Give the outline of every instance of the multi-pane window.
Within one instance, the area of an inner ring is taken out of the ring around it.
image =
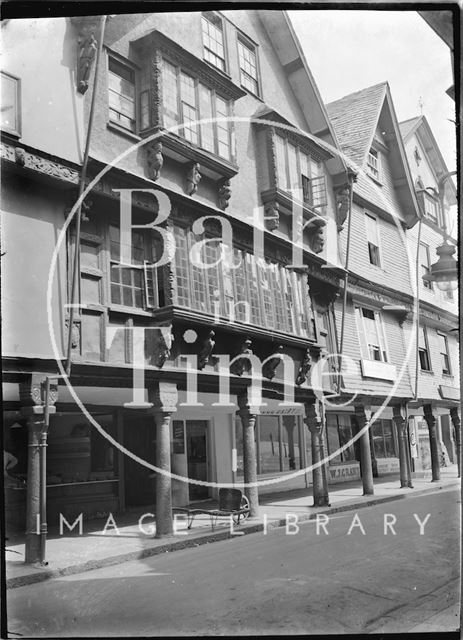
[[[153,264],[157,259],[159,251],[159,241],[155,239],[148,240],[144,231],[132,230],[131,251],[131,265],[121,264],[121,239],[119,227],[110,224],[109,231],[110,253],[110,295],[111,303],[136,308],[157,308],[160,302],[157,269]]]
[[[375,178],[379,179],[380,175],[380,171],[379,156],[378,152],[374,149],[370,149],[367,160],[367,165],[369,173]]]
[[[425,217],[429,219],[436,224],[439,224],[439,205],[438,200],[428,193],[423,191],[424,201],[424,213]]]
[[[380,458],[397,457],[396,449],[396,445],[393,432],[393,425],[392,420],[386,419],[381,419],[374,422],[371,426],[372,439],[374,452],[376,457]]]
[[[437,335],[439,343],[440,358],[441,358],[442,373],[447,375],[451,375],[451,371],[450,358],[448,348],[448,343],[447,338],[444,334],[438,333]]]
[[[365,218],[366,234],[368,247],[369,259],[370,263],[376,266],[381,266],[380,255],[380,248],[379,227],[377,219],[369,214],[365,212]]]
[[[355,312],[357,328],[361,347],[362,358],[372,360],[388,362],[385,333],[382,318],[380,312],[362,307],[355,307]]]
[[[333,453],[343,446],[351,442],[353,436],[352,431],[351,419],[349,415],[326,413],[327,441],[329,454]],[[346,462],[355,460],[354,446],[349,444],[346,449],[330,460],[332,462]]]
[[[279,264],[263,259],[256,259],[253,254],[234,247],[230,261],[223,258],[222,248],[218,241],[210,239],[200,250],[203,266],[193,264],[189,257],[190,251],[194,243],[202,241],[199,237],[180,227],[175,227],[175,232],[177,247],[174,264],[177,287],[177,304],[214,315],[218,314],[230,321],[244,322],[295,335],[313,338],[312,309],[306,281],[306,276],[289,271]]]
[[[20,79],[3,72],[1,74],[1,129],[19,136],[20,132]]]
[[[428,275],[430,272],[430,264],[429,247],[425,244],[420,241],[419,250],[419,257],[421,273],[421,276]],[[432,283],[426,280],[422,280],[424,287],[431,290],[433,289]]]
[[[230,103],[213,90],[200,82],[194,77],[166,60],[162,62],[162,79],[163,101],[162,107],[164,128],[168,128],[183,125],[177,132],[188,141],[228,160],[232,159],[231,136],[231,128],[228,118],[230,114]],[[198,125],[198,121],[212,118],[213,122],[203,122]]]
[[[242,37],[238,35],[238,51],[240,71],[240,80],[241,86],[256,95],[259,95],[258,71],[256,50],[254,46]]]
[[[431,371],[431,366],[430,359],[428,342],[427,337],[426,330],[424,326],[420,326],[418,336],[418,349],[420,365],[421,370],[426,371]]]
[[[135,131],[136,127],[136,111],[135,88],[135,73],[133,69],[113,58],[109,56],[108,63],[108,82],[109,114],[110,120],[131,131]]]
[[[203,12],[202,17],[202,29],[204,52],[204,59],[223,71],[225,70],[225,54],[223,30],[222,20],[212,12]]]
[[[313,207],[321,207],[327,205],[326,182],[322,163],[317,161],[299,147],[293,144],[288,140],[279,135],[275,135],[275,145],[277,186],[299,200]]]

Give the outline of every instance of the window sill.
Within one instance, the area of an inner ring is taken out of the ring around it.
[[[1,129],[2,138],[3,136],[17,141],[21,139],[21,133],[16,131],[14,131],[7,129]]]
[[[367,174],[378,186],[383,187],[384,185],[384,184],[380,179],[376,177],[371,173],[367,170],[366,172]]]
[[[107,128],[114,132],[124,136],[131,140],[139,142],[142,138],[138,135],[111,121],[107,121]]]
[[[454,375],[450,373],[444,373],[443,371],[442,375],[444,379],[448,380],[452,380],[454,379]]]
[[[281,213],[292,216],[293,214],[293,203],[297,203],[302,208],[304,221],[312,220],[312,225],[316,227],[322,227],[326,226],[326,217],[321,214],[317,209],[293,197],[278,187],[275,187],[261,192],[262,204],[277,202],[282,208]]]
[[[153,312],[157,310],[154,309],[149,311],[142,309],[120,305],[114,304],[108,305],[108,311],[116,313],[122,313],[126,315],[135,315],[153,318]]]
[[[432,370],[420,369],[420,374],[424,374],[434,376],[434,372]]]

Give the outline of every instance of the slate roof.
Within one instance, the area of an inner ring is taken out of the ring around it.
[[[402,136],[403,139],[405,139],[418,122],[420,120],[421,116],[417,116],[409,119],[400,123],[399,124],[400,132]]]
[[[387,90],[387,82],[382,82],[343,97],[326,105],[327,111],[342,149],[359,167],[363,166],[371,140],[372,134],[376,126],[380,111]]]

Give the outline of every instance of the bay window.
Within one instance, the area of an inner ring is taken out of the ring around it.
[[[195,77],[163,58],[162,65],[162,85],[163,97],[162,112],[163,124],[166,129],[180,125],[184,125],[175,132],[186,140],[229,161],[232,159],[231,131],[230,124],[227,119],[230,115],[230,105],[228,101]],[[213,119],[213,121],[198,123],[201,119]]]

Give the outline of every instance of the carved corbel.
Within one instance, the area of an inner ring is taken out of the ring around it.
[[[252,366],[249,360],[246,356],[254,354],[251,348],[252,342],[249,336],[242,344],[239,351],[235,356],[236,360],[230,364],[230,369],[231,373],[235,375],[242,376],[245,371],[249,374],[252,370]]]
[[[162,368],[170,355],[174,339],[172,332],[172,326],[171,325],[164,327],[160,327],[154,340],[153,348],[153,352],[152,354],[155,366]]]
[[[191,196],[197,192],[198,185],[201,179],[200,167],[200,163],[192,163],[189,167],[186,177],[186,193]]]
[[[262,368],[262,375],[270,380],[274,378],[276,371],[277,366],[279,365],[282,360],[283,350],[283,346],[279,345],[275,353],[271,354],[265,362]]]
[[[198,369],[201,370],[210,362],[213,349],[214,349],[215,343],[213,339],[215,337],[215,333],[212,329],[208,334],[208,337],[204,340],[202,349],[199,354],[198,361]]]
[[[147,153],[148,173],[150,180],[156,181],[160,176],[164,161],[162,153],[163,148],[161,141],[156,141],[151,145],[147,146],[146,153]]]
[[[20,382],[19,385],[19,395],[21,407],[26,407],[43,406],[47,400],[46,395],[46,375],[42,373],[35,373],[28,376],[28,381]],[[50,383],[48,399],[48,405],[53,406],[56,402],[58,398],[58,382],[57,378],[50,378]]]
[[[296,386],[300,386],[306,381],[312,365],[312,360],[309,348],[305,353],[300,366],[298,372],[296,379]]]
[[[230,179],[223,179],[218,182],[218,204],[220,209],[225,210],[229,205],[229,201],[231,197],[231,183]]]
[[[278,202],[269,202],[264,205],[264,222],[267,230],[272,231],[278,229],[279,225],[279,206]]]
[[[98,43],[95,35],[101,18],[94,16],[89,17],[75,17],[70,20],[78,30],[78,35],[77,42],[78,46],[77,61],[77,72],[76,76],[77,86],[78,93],[84,94],[87,90],[89,85],[89,80],[96,54]]]
[[[71,338],[71,349],[77,351],[77,353],[80,353],[80,324],[74,320],[73,322]],[[66,342],[67,344],[67,339],[69,328],[69,318],[66,318],[65,322],[66,334]]]
[[[312,226],[309,230],[309,245],[311,249],[314,253],[320,253],[323,249],[325,240],[324,237],[324,226],[316,224]]]

